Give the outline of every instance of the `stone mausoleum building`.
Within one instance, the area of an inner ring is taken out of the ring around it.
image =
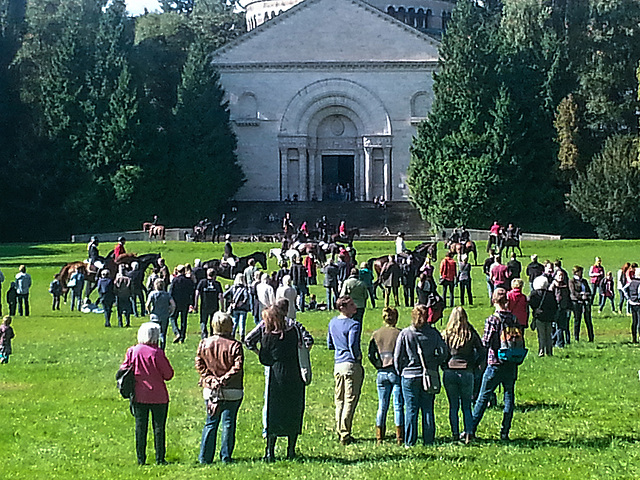
[[[227,93],[232,121],[238,140],[238,156],[248,180],[236,197],[241,201],[281,201],[295,196],[299,200],[337,200],[337,194],[355,201],[370,201],[382,195],[387,201],[408,201],[406,178],[410,156],[409,149],[418,124],[431,108],[433,77],[438,61],[438,40],[450,18],[454,1],[411,0],[398,4],[380,0],[259,0],[245,5],[248,32],[213,54],[213,61],[219,70],[222,84]]]

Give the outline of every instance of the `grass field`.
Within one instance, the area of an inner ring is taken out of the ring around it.
[[[315,379],[307,391],[304,430],[298,445],[301,460],[262,464],[261,410],[264,383],[263,371],[255,355],[247,351],[245,370],[245,398],[239,412],[235,464],[201,467],[196,461],[205,414],[193,362],[199,335],[198,319],[191,315],[186,343],[167,346],[167,354],[177,373],[168,386],[171,399],[167,429],[167,458],[172,465],[137,467],[134,449],[133,418],[128,411],[128,403],[116,393],[114,376],[128,346],[133,345],[142,319],[134,319],[132,329],[104,328],[102,315],[72,312],[63,304],[61,312],[51,313],[48,286],[53,274],[66,262],[86,257],[85,245],[0,245],[0,268],[4,272],[3,297],[20,264],[26,264],[34,280],[31,296],[32,316],[14,318],[14,352],[9,365],[0,365],[0,479],[116,479],[139,478],[201,479],[224,475],[225,479],[282,478],[318,479],[339,478],[420,478],[457,479],[461,478],[640,479],[640,385],[637,372],[640,367],[640,347],[630,344],[629,316],[593,312],[597,342],[574,344],[551,357],[539,358],[532,353],[521,368],[516,388],[516,410],[510,444],[498,442],[501,409],[489,409],[478,430],[479,441],[469,446],[450,443],[446,396],[442,392],[436,399],[437,442],[434,446],[409,449],[395,446],[391,439],[380,447],[375,445],[374,428],[377,403],[374,369],[367,362],[363,392],[354,423],[354,434],[359,443],[346,447],[339,446],[334,435],[332,357],[325,344],[328,313],[314,312],[298,315],[317,340],[311,354]],[[602,257],[605,268],[616,271],[623,262],[636,260],[640,242],[570,241],[523,243],[524,254],[538,253],[541,260],[561,258],[567,268],[577,263],[588,268],[596,254]],[[132,242],[127,249],[138,253],[161,252],[170,267],[199,258],[205,260],[222,257],[222,245],[174,243],[152,245]],[[468,310],[472,323],[480,330],[490,311],[482,267],[473,267],[473,290],[477,301]],[[359,261],[393,251],[393,242],[356,242]],[[380,308],[367,310],[364,320],[363,350],[371,332],[380,325]],[[238,256],[275,245],[238,244],[233,248]],[[401,308],[399,327],[409,325],[409,309]],[[538,344],[534,332],[527,331],[528,346],[535,352]],[[283,455],[284,441],[280,440],[276,454]],[[311,290],[324,299],[322,286]],[[525,267],[529,258],[520,258]]]

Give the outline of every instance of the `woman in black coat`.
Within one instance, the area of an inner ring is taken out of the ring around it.
[[[553,355],[552,324],[555,321],[557,313],[557,305],[554,293],[549,287],[549,282],[545,275],[534,278],[533,285],[534,290],[531,294],[528,301],[535,321],[535,326],[538,332],[539,352],[540,357]]]
[[[305,385],[301,376],[298,354],[298,346],[301,339],[295,324],[286,322],[284,314],[279,308],[269,307],[262,312],[263,319],[265,323],[265,328],[261,343],[259,358],[262,365],[270,366],[266,399],[267,407],[266,432],[267,436],[267,443],[264,460],[270,462],[275,460],[274,452],[277,437],[282,436],[288,437],[287,458],[291,459],[295,457],[295,449],[297,438],[301,432],[305,403]]]

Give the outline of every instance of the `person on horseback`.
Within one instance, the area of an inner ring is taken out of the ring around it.
[[[405,234],[403,233],[405,232],[398,232],[395,242],[396,251],[396,255],[404,256],[404,252],[408,251],[407,250],[404,239]]]
[[[309,233],[308,232],[308,226],[306,221],[304,221],[301,225],[299,231],[308,237]]]
[[[318,222],[317,226],[319,231],[320,231],[322,240],[326,242],[328,241],[328,224],[326,216],[322,216],[322,219]]]
[[[158,215],[154,215],[153,217],[153,221],[150,223],[154,226],[157,226],[159,224]]]
[[[459,239],[460,243],[465,244],[470,241],[470,234],[466,229],[464,226],[461,226],[459,230]]]
[[[118,242],[115,247],[114,250],[114,257],[116,260],[122,255],[126,253],[125,247],[124,246],[126,242],[126,238],[122,236],[118,238]]]
[[[457,243],[460,243],[460,233],[459,233],[457,228],[454,228],[454,229],[450,237],[449,236],[448,245],[449,245]]]
[[[99,251],[99,240],[97,236],[92,236],[89,243],[87,247],[88,251],[88,258],[87,262],[89,265],[89,269],[95,272],[99,269],[103,268],[104,264],[104,258],[100,256]]]
[[[293,223],[291,219],[291,216],[289,212],[286,212],[284,217],[283,220],[282,226],[284,234],[286,237],[291,235],[295,230],[294,224]]]
[[[236,258],[233,253],[233,249],[231,241],[231,235],[227,234],[225,237],[225,241],[223,259],[222,258],[223,263],[226,263],[231,266],[232,269],[236,266]]]
[[[340,222],[339,228],[339,232],[340,237],[346,238],[347,236],[347,231],[345,219]]]

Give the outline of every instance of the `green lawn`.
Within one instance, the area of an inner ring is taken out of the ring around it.
[[[516,413],[509,445],[497,442],[501,410],[488,410],[477,434],[483,439],[470,446],[449,443],[448,406],[444,391],[436,398],[437,445],[406,450],[389,440],[382,448],[375,445],[374,432],[376,405],[375,370],[367,362],[363,393],[354,423],[354,434],[359,443],[346,447],[339,446],[334,435],[332,357],[325,344],[326,326],[331,316],[320,311],[298,315],[317,340],[312,355],[314,382],[307,390],[305,422],[298,449],[302,460],[265,465],[259,460],[265,448],[261,435],[261,412],[264,381],[262,368],[254,354],[248,351],[245,369],[245,396],[239,415],[234,465],[201,467],[196,463],[205,412],[193,362],[199,335],[197,316],[191,316],[187,341],[182,345],[169,345],[166,352],[177,373],[168,386],[171,399],[167,429],[167,467],[136,466],[132,418],[126,401],[118,396],[113,378],[128,346],[134,344],[140,319],[134,319],[132,329],[104,328],[102,315],[71,313],[64,304],[61,313],[51,313],[48,288],[52,276],[65,262],[85,258],[85,245],[46,245],[0,245],[0,267],[7,278],[3,286],[3,296],[20,263],[26,263],[35,283],[31,293],[32,317],[14,319],[16,336],[10,365],[0,365],[0,479],[68,478],[89,479],[151,478],[198,479],[223,474],[227,479],[271,476],[312,479],[343,478],[524,478],[635,479],[640,477],[640,423],[638,370],[640,366],[640,347],[630,344],[629,316],[593,313],[597,342],[573,344],[549,359],[530,354],[520,371],[516,389]],[[624,261],[633,261],[640,242],[622,241],[568,241],[523,243],[525,267],[530,254],[537,252],[541,260],[561,257],[568,270],[576,262],[588,268],[596,254],[602,257],[605,268],[616,271]],[[177,243],[153,244],[130,242],[128,250],[140,253],[161,252],[170,267],[199,258],[206,260],[222,256],[222,245]],[[467,309],[473,324],[480,330],[490,310],[481,266],[473,269],[474,306]],[[359,261],[393,251],[393,242],[356,242]],[[380,308],[367,310],[364,322],[363,349],[380,322]],[[239,256],[276,245],[238,244],[233,248]],[[401,309],[399,327],[409,325],[409,308]],[[538,347],[534,332],[528,331],[527,340],[533,354]],[[313,288],[319,300],[325,298],[322,287]],[[283,454],[284,440],[279,440],[277,455]]]

